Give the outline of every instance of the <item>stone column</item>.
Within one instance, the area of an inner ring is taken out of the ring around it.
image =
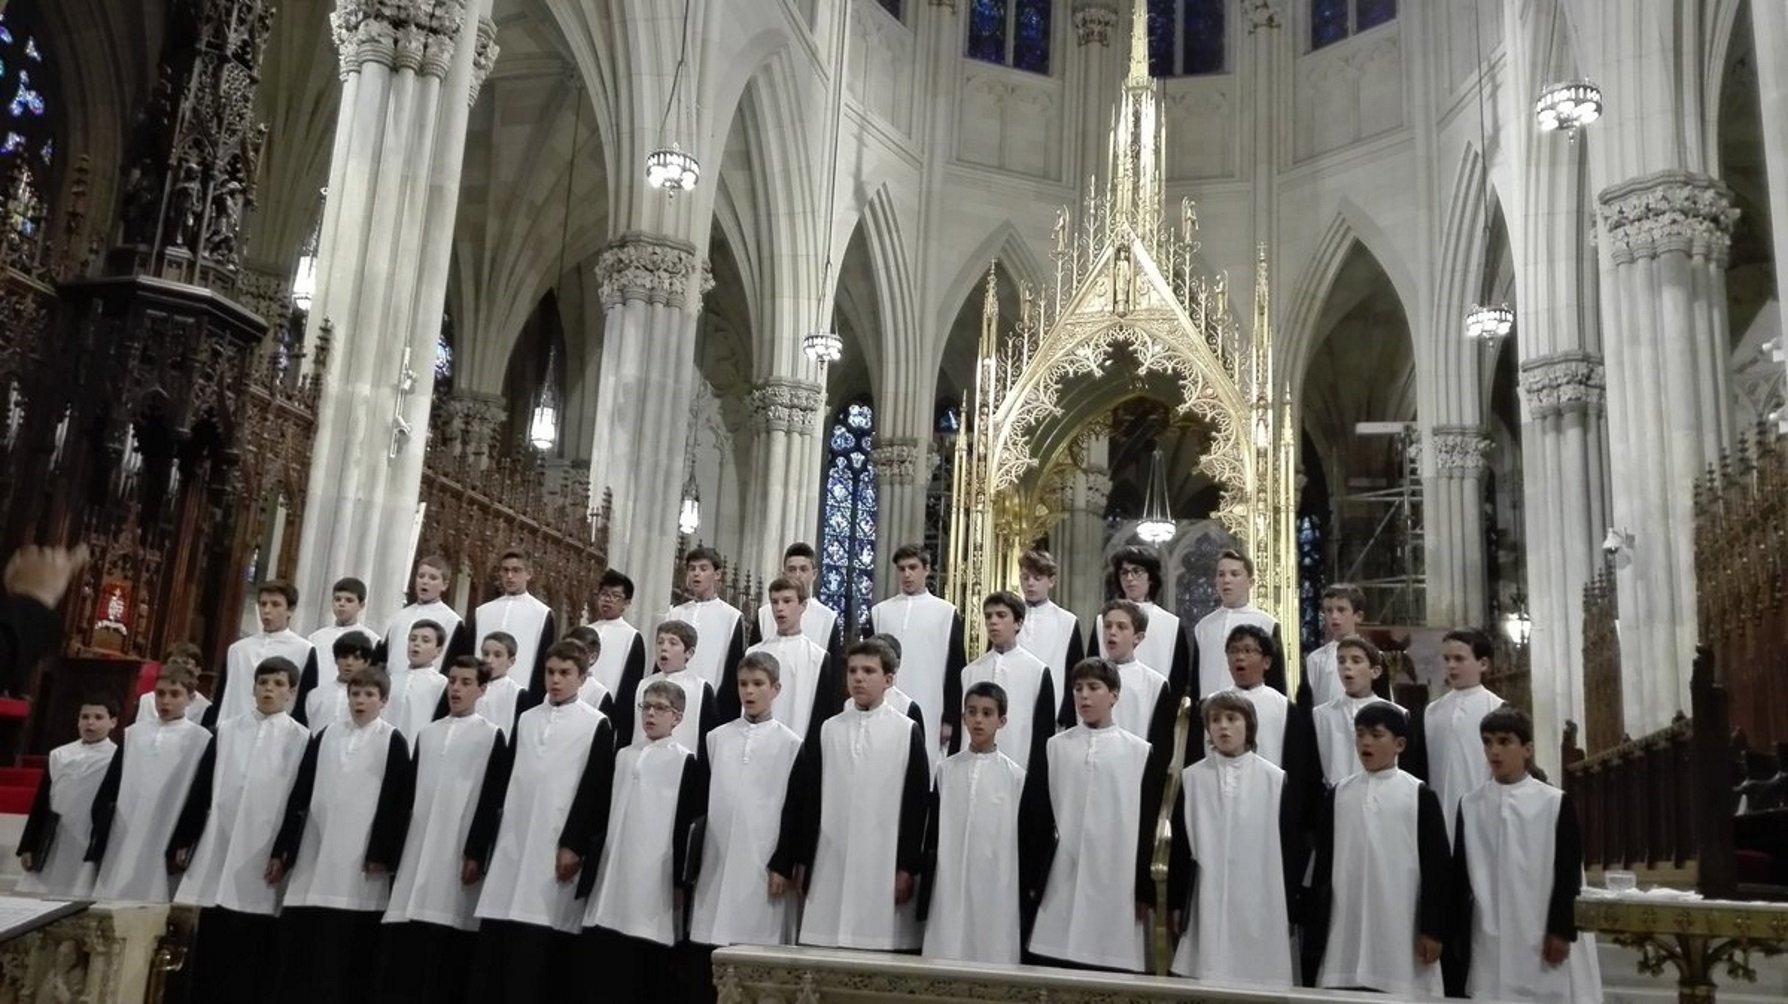
[[[498,446],[497,437],[508,415],[508,403],[500,396],[456,389],[443,405],[448,411],[448,420],[442,429],[448,441],[443,445],[455,456],[466,458],[476,467],[485,467]]]
[[[1681,170],[1664,170],[1608,187],[1599,196],[1604,248],[1603,314],[1615,334],[1604,345],[1611,445],[1610,472],[1615,526],[1633,535],[1632,563],[1618,577],[1626,725],[1633,736],[1662,727],[1677,710],[1689,708],[1688,681],[1697,635],[1692,496],[1693,482],[1717,456],[1730,434],[1727,381],[1729,350],[1723,271],[1737,214],[1726,185],[1709,176]]]
[[[1490,441],[1481,426],[1439,425],[1432,427],[1422,446],[1430,459],[1424,478],[1423,514],[1427,620],[1432,626],[1484,626],[1488,617],[1482,487],[1482,477]]]
[[[401,604],[410,566],[433,376],[470,104],[497,54],[486,0],[339,0],[331,24],[343,78],[308,339],[326,319],[334,326],[334,347],[321,392],[296,576],[306,612],[301,627],[325,622],[330,583],[338,576],[356,574],[369,584],[367,621],[382,624]]]
[[[591,497],[599,499],[604,489],[614,492],[609,563],[634,579],[640,617],[655,618],[668,606],[673,582],[678,510],[685,471],[688,405],[695,381],[695,329],[703,293],[712,281],[692,244],[661,235],[628,233],[599,254],[596,270],[606,320],[596,399],[596,442],[591,449]]]
[[[1109,153],[1111,109],[1116,106],[1116,89],[1122,76],[1119,64],[1123,54],[1111,44],[1114,38],[1121,43],[1127,37],[1119,31],[1119,17],[1116,0],[1074,0],[1072,20],[1077,45],[1067,66],[1072,105],[1071,120],[1080,124],[1080,143],[1071,180],[1076,188],[1086,183],[1090,176],[1105,169]]]
[[[1605,374],[1601,357],[1582,351],[1566,351],[1531,359],[1521,365],[1520,387],[1525,409],[1522,433],[1528,609],[1533,622],[1529,640],[1536,736],[1561,736],[1565,720],[1584,722],[1582,627],[1582,589],[1594,569],[1607,522],[1606,483]],[[1549,752],[1542,765],[1551,770],[1556,763],[1556,752]]]
[[[794,541],[805,541],[817,547],[817,518],[808,518],[818,496],[818,465],[813,453],[825,394],[823,385],[803,379],[776,377],[761,382],[752,388],[749,399],[754,433],[753,461],[747,482],[744,551],[738,558],[749,572],[763,577],[780,573],[782,549]]]
[[[1105,534],[1104,514],[1111,487],[1111,480],[1101,450],[1100,463],[1089,460],[1072,478],[1066,516],[1063,522],[1062,542],[1056,557],[1062,571],[1058,579],[1056,602],[1080,616],[1083,630],[1091,631],[1104,597],[1104,554]]]
[[[1788,221],[1788,66],[1779,58],[1756,58],[1755,63],[1759,86],[1764,153],[1770,218],[1777,223],[1772,227],[1777,297],[1778,303],[1788,304],[1788,284],[1782,277],[1788,265],[1788,226],[1779,221]],[[1788,7],[1778,3],[1754,2],[1750,5],[1753,21],[1754,51],[1759,54],[1788,52]],[[1778,334],[1777,359],[1788,371],[1788,311],[1780,311],[1782,331]],[[1788,435],[1788,407],[1775,415],[1779,430]]]
[[[875,439],[873,454],[877,475],[878,508],[877,555],[878,570],[877,593],[881,596],[892,595],[895,590],[892,575],[892,553],[906,543],[922,543],[924,538],[925,500],[931,466],[929,440],[914,437],[877,434]],[[934,568],[941,569],[944,555],[932,555]]]

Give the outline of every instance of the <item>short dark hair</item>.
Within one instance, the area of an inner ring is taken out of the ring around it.
[[[791,558],[805,558],[817,564],[818,556],[814,547],[806,542],[796,542],[788,545],[783,554],[784,563]]]
[[[361,604],[365,603],[367,592],[366,584],[360,579],[355,577],[343,577],[335,582],[331,589],[331,597],[338,593],[351,593]]]
[[[700,562],[706,562],[717,571],[724,569],[724,563],[718,551],[706,545],[693,548],[686,553],[683,560],[684,567]]]
[[[678,714],[685,712],[687,704],[687,695],[681,686],[661,676],[647,681],[641,692],[641,701],[653,695],[661,695]]]
[[[287,679],[289,685],[294,688],[298,686],[300,678],[300,669],[290,660],[281,656],[271,656],[261,661],[255,668],[254,677],[256,681],[265,676],[282,675]]]
[[[1321,600],[1339,599],[1346,600],[1355,614],[1364,614],[1366,609],[1364,592],[1362,588],[1352,583],[1342,582],[1336,582],[1324,588],[1321,595]]]
[[[1241,563],[1248,577],[1253,578],[1255,571],[1255,566],[1252,559],[1238,550],[1233,548],[1224,550],[1218,555],[1217,562],[1229,560]]]
[[[453,669],[470,669],[474,671],[478,683],[482,686],[488,684],[492,677],[490,665],[483,660],[474,656],[463,655],[454,657],[447,667],[446,675],[450,677]]]
[[[991,607],[1002,606],[1008,609],[1016,622],[1022,623],[1025,619],[1026,607],[1024,600],[1017,594],[1009,590],[1000,590],[987,595],[982,604],[983,614]]]
[[[766,675],[772,684],[778,684],[780,680],[780,665],[778,660],[767,651],[754,651],[746,653],[740,661],[735,675],[741,675],[749,670]]]
[[[91,693],[83,696],[80,707],[95,706],[104,708],[110,717],[117,718],[121,712],[121,704],[117,697],[109,694],[95,694]]]
[[[413,634],[419,630],[429,630],[433,632],[436,638],[436,644],[438,648],[444,646],[447,640],[447,634],[442,624],[430,619],[419,619],[411,624],[407,634]]]
[[[1158,554],[1151,548],[1140,545],[1128,545],[1120,549],[1112,555],[1109,562],[1108,587],[1112,593],[1121,595],[1121,583],[1118,575],[1124,563],[1143,568],[1149,581],[1148,596],[1152,602],[1157,598],[1162,587],[1162,563]]]
[[[341,633],[331,645],[331,656],[337,660],[349,657],[357,657],[370,662],[376,653],[376,647],[372,637],[363,631],[350,629]]]
[[[1467,645],[1471,650],[1473,658],[1488,662],[1494,658],[1494,644],[1487,633],[1477,628],[1466,627],[1449,630],[1443,637],[1443,642],[1455,642]]]
[[[1248,638],[1256,642],[1262,653],[1268,660],[1268,672],[1277,667],[1278,660],[1277,648],[1270,633],[1256,624],[1244,623],[1232,628],[1225,641],[1225,652],[1240,638]]]
[[[495,641],[504,647],[509,657],[513,659],[518,653],[518,644],[514,636],[507,632],[501,631],[492,631],[484,636],[483,642]],[[479,646],[482,650],[482,641]]]
[[[1480,736],[1486,737],[1496,733],[1514,734],[1523,746],[1534,742],[1532,720],[1526,713],[1512,704],[1505,703],[1496,709],[1486,714],[1480,721],[1479,728]]]
[[[1337,641],[1337,651],[1341,648],[1350,648],[1363,653],[1371,665],[1382,670],[1386,669],[1387,665],[1383,652],[1369,640],[1359,635],[1348,635]]]
[[[879,633],[869,636],[866,640],[876,641],[884,645],[895,659],[897,665],[903,657],[903,646],[899,638],[891,634],[885,633]]]
[[[928,550],[920,544],[910,543],[899,546],[892,554],[892,563],[897,566],[903,561],[916,559],[925,567],[929,569],[932,565],[932,557]]]
[[[898,672],[899,660],[894,650],[878,637],[873,637],[855,642],[848,649],[846,653],[847,664],[850,659],[861,657],[873,658],[879,661],[884,675],[892,675]]]
[[[594,660],[600,656],[602,648],[600,635],[591,625],[579,625],[566,633],[563,640],[572,642],[584,650],[584,658],[586,663]]]
[[[766,595],[772,595],[779,592],[794,592],[803,603],[809,598],[806,587],[797,580],[784,576],[779,576],[772,580],[766,590]]]
[[[1354,725],[1356,730],[1382,726],[1394,736],[1407,740],[1410,736],[1410,725],[1407,713],[1399,706],[1388,701],[1378,700],[1366,704],[1355,714]]]
[[[269,580],[260,584],[256,590],[257,601],[262,595],[273,594],[281,595],[285,600],[288,608],[294,608],[298,605],[299,594],[297,588],[290,583],[282,580]]]
[[[1032,548],[1019,557],[1019,565],[1022,570],[1038,576],[1056,577],[1059,573],[1059,565],[1049,552],[1040,548]]]
[[[543,661],[557,660],[571,662],[578,666],[580,674],[587,672],[588,666],[594,657],[586,646],[568,635],[568,636],[551,646],[544,655]]]
[[[1083,659],[1072,668],[1070,675],[1070,686],[1084,679],[1095,680],[1105,685],[1107,689],[1113,692],[1120,692],[1122,688],[1121,676],[1115,664],[1109,660],[1101,657],[1089,657]]]
[[[699,637],[697,630],[694,626],[683,620],[671,619],[659,623],[654,632],[655,639],[658,637],[669,636],[677,638],[687,650],[694,650],[697,646]]]
[[[1201,720],[1207,732],[1212,715],[1221,711],[1232,711],[1242,716],[1245,722],[1245,748],[1250,751],[1257,750],[1258,715],[1253,703],[1249,699],[1234,691],[1219,691],[1204,699],[1200,712]]]
[[[1009,699],[1006,690],[998,684],[988,680],[983,680],[971,685],[963,695],[965,709],[970,698],[980,698],[992,700],[995,704],[999,715],[1003,717],[1007,715]]]
[[[532,571],[533,563],[530,553],[518,547],[511,547],[504,550],[499,556],[498,564],[505,560],[514,559],[521,561],[528,569]]]
[[[1130,618],[1132,626],[1138,633],[1146,633],[1148,622],[1148,615],[1138,604],[1126,599],[1118,598],[1106,602],[1101,610],[1101,617],[1105,617],[1114,612],[1124,612]]]
[[[635,584],[629,576],[615,569],[606,569],[598,582],[598,590],[604,589],[617,588],[621,590],[625,599],[632,601],[635,591]]]
[[[382,699],[388,700],[390,695],[390,678],[384,670],[368,666],[357,670],[348,677],[347,687],[350,691],[355,688],[376,688]]]

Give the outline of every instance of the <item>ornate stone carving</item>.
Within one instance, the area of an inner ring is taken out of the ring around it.
[[[484,458],[497,451],[496,437],[507,415],[506,403],[500,396],[468,391],[455,391],[442,403],[439,415],[432,423],[434,433],[440,435],[452,455]]]
[[[699,260],[693,247],[667,238],[632,233],[625,234],[601,253],[595,267],[602,305],[607,309],[630,299],[680,308],[699,307],[700,297],[712,284],[705,263]]]
[[[242,268],[238,275],[234,297],[238,302],[265,320],[270,327],[278,325],[284,318],[288,308],[289,281],[287,277],[276,272],[251,266]]]
[[[1091,467],[1084,470],[1085,484],[1085,510],[1103,516],[1107,505],[1113,481],[1104,467]]]
[[[475,105],[482,86],[500,53],[500,48],[496,41],[496,25],[488,16],[481,18],[477,28],[468,98],[468,106]]]
[[[1482,472],[1491,441],[1480,426],[1435,426],[1426,440],[1426,447],[1433,451],[1436,472],[1443,477],[1462,477]]]
[[[1605,373],[1601,357],[1581,352],[1563,352],[1530,360],[1521,366],[1520,387],[1533,417],[1539,418],[1570,411],[1601,411],[1605,395]]]
[[[344,80],[369,61],[397,69],[410,69],[426,76],[444,78],[454,53],[464,14],[464,0],[338,0],[337,8],[330,16],[331,33],[338,50],[340,75]],[[490,55],[494,61],[494,44]]]
[[[1093,44],[1109,47],[1111,36],[1118,23],[1117,10],[1112,0],[1077,0],[1072,15],[1078,44],[1082,46]]]
[[[1618,264],[1674,251],[1705,257],[1717,264],[1724,264],[1739,211],[1733,206],[1731,190],[1720,180],[1693,172],[1669,170],[1609,187],[1598,198],[1602,213],[1602,227],[1614,259]]]
[[[749,401],[754,427],[761,431],[800,432],[812,431],[824,401],[824,388],[817,383],[785,378],[772,378],[755,386],[750,393]]]
[[[887,483],[908,484],[915,482],[922,453],[922,445],[917,439],[897,437],[878,437],[873,447],[872,453],[878,472]]]
[[[1281,14],[1279,8],[1279,3],[1274,0],[1241,0],[1241,15],[1250,35],[1263,28],[1276,29],[1282,26]]]
[[[956,9],[956,0],[930,0],[931,6],[942,8],[951,13],[954,13]]]

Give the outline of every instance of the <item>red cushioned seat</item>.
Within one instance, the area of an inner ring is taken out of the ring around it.
[[[23,721],[28,717],[31,707],[30,702],[22,699],[0,697],[0,720],[16,720]]]

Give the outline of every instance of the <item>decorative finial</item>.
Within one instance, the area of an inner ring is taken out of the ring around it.
[[[1129,59],[1129,71],[1126,83],[1132,85],[1139,83],[1148,84],[1150,80],[1147,31],[1147,18],[1145,0],[1132,0],[1130,5],[1132,26]]]

